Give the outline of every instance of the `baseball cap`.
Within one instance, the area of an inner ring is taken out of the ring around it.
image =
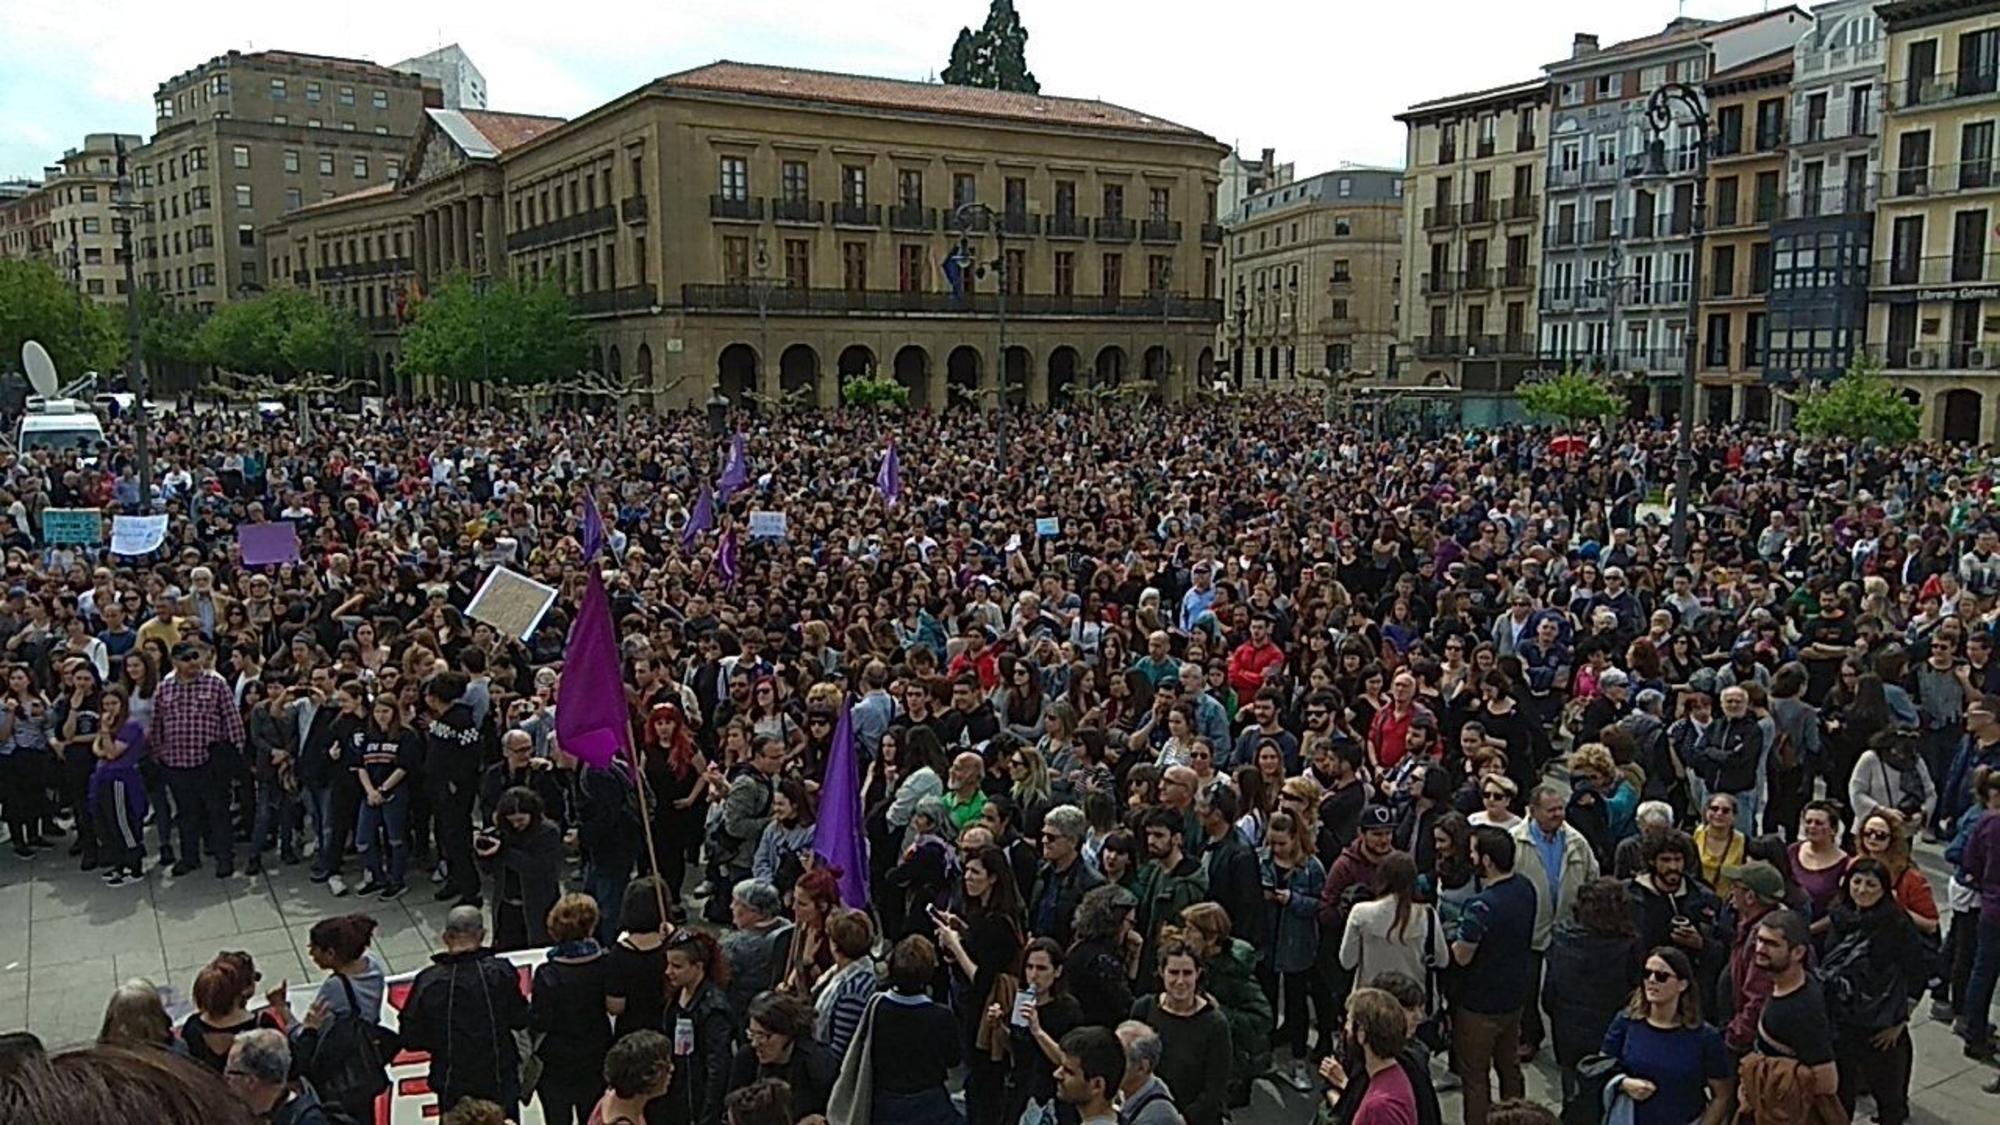
[[[170,654],[172,659],[177,661],[186,660],[197,660],[200,656],[200,650],[192,644],[180,644],[173,647]]]
[[[1785,896],[1785,886],[1783,878],[1774,866],[1765,861],[1752,861],[1740,865],[1725,867],[1721,870],[1721,875],[1748,890],[1762,900],[1769,903],[1782,902]]]
[[[1388,807],[1381,805],[1369,805],[1362,809],[1359,821],[1360,831],[1393,829],[1395,822],[1394,814]]]

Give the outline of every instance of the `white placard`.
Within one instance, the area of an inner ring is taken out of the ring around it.
[[[157,550],[163,542],[167,530],[169,517],[164,514],[143,516],[116,515],[112,522],[110,548],[111,554],[123,556],[142,556]]]
[[[753,511],[748,514],[749,533],[752,539],[785,539],[787,535],[787,517],[784,512],[774,511]]]
[[[495,567],[466,608],[466,616],[491,625],[504,635],[524,641],[533,633],[558,596],[557,590],[504,567]]]

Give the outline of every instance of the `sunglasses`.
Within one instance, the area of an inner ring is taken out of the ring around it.
[[[1496,790],[1489,790],[1482,793],[1482,797],[1487,800],[1506,800],[1508,796],[1504,791]]]
[[[1892,838],[1890,832],[1880,829],[1871,829],[1860,833],[1864,839],[1877,840],[1888,840]]]
[[[1666,983],[1679,980],[1678,975],[1670,970],[1647,969],[1646,976],[1648,980],[1655,983]]]

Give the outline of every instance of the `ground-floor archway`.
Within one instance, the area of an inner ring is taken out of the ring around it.
[[[975,405],[980,405],[978,392],[981,382],[982,356],[978,350],[968,345],[962,345],[953,349],[949,354],[946,367],[948,387],[953,398]]]
[[[1028,400],[1028,386],[1033,365],[1031,353],[1025,347],[1011,346],[1006,349],[1003,383],[1006,390],[1007,400],[1010,406],[1025,406]]]
[[[916,345],[907,345],[896,352],[893,363],[893,373],[896,381],[908,391],[908,405],[915,409],[924,409],[932,405],[929,401],[929,380],[930,358],[924,348]]]
[[[607,355],[607,366],[604,372],[614,380],[622,378],[623,369],[620,349],[615,344],[609,348]]]
[[[787,347],[781,355],[779,364],[780,392],[789,403],[796,402],[799,406],[810,407],[817,404],[816,396],[819,377],[819,357],[811,346],[801,343]]]
[[[1061,345],[1051,352],[1048,362],[1048,386],[1049,404],[1061,407],[1070,403],[1077,375],[1079,356],[1075,348]]]
[[[856,379],[872,378],[875,373],[876,362],[872,350],[864,345],[856,344],[847,347],[840,352],[837,362],[837,371],[841,387]]]
[[[743,343],[734,343],[723,348],[718,357],[717,391],[734,406],[743,406],[749,401],[748,395],[757,389],[758,356],[753,347]]]
[[[1213,349],[1209,347],[1203,347],[1198,354],[1196,366],[1196,384],[1198,388],[1205,391],[1211,388],[1215,377],[1215,358]]]
[[[1143,378],[1161,385],[1165,383],[1170,367],[1170,354],[1164,346],[1156,345],[1147,348],[1142,357]]]
[[[1977,443],[1980,439],[1980,426],[1983,409],[1983,395],[1978,391],[1967,388],[1956,388],[1939,395],[1937,410],[1939,435],[1945,442],[1960,443]]]
[[[653,385],[653,359],[649,344],[641,343],[636,353],[635,362],[635,374],[637,385],[649,388]]]
[[[1101,349],[1097,355],[1094,366],[1094,384],[1101,388],[1115,387],[1123,383],[1127,370],[1127,358],[1123,349],[1114,344]]]

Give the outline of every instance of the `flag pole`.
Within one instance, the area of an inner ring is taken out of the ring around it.
[[[635,742],[630,762],[650,870],[658,909],[663,923],[671,921],[665,894],[665,885],[659,869],[650,812],[647,803],[645,781],[640,766],[639,757],[642,752],[639,744]]]

